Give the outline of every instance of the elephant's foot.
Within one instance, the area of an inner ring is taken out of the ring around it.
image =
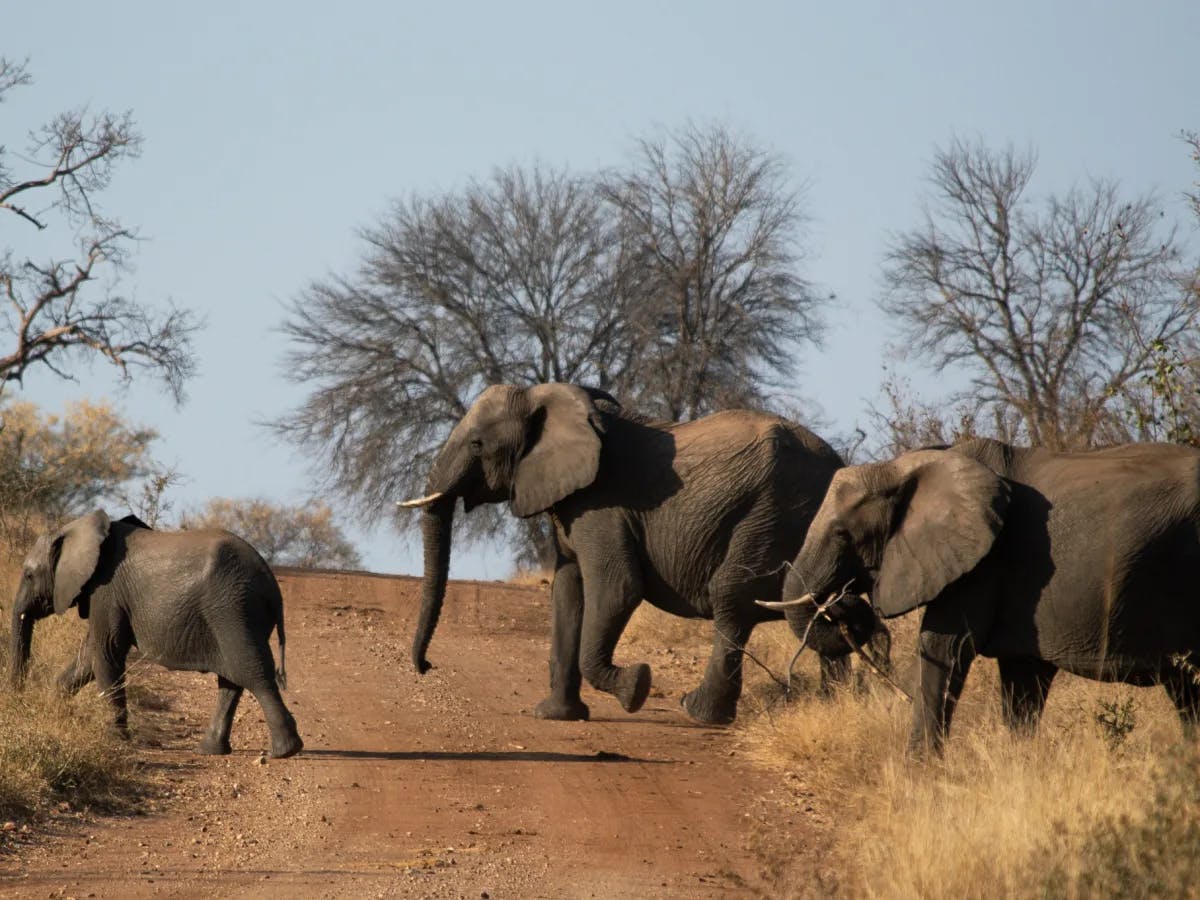
[[[589,706],[578,699],[562,699],[551,696],[544,699],[535,707],[533,714],[536,718],[551,720],[568,721],[587,721],[590,716]]]
[[[228,740],[215,737],[211,735],[206,735],[201,741],[197,748],[197,752],[204,755],[227,755],[232,752],[230,744]]]
[[[300,752],[303,748],[303,742],[297,733],[294,732],[279,739],[273,736],[271,748],[269,755],[273,758],[288,758]]]
[[[652,680],[650,667],[644,663],[622,668],[617,678],[613,692],[625,711],[631,713],[637,712],[643,705],[649,694]]]
[[[714,725],[729,725],[736,719],[736,700],[715,700],[702,687],[682,695],[681,705],[692,719],[703,724]]]

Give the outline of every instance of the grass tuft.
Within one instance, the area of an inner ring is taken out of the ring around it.
[[[132,747],[117,736],[111,724],[111,709],[95,689],[85,689],[75,697],[63,697],[54,686],[54,678],[74,657],[87,626],[76,618],[53,616],[35,625],[33,653],[25,689],[20,692],[0,691],[0,817],[28,819],[50,806],[66,801],[73,808],[112,812],[129,810],[136,802],[145,783]],[[7,641],[0,641],[0,676],[6,679],[9,669]]]
[[[1183,743],[1175,709],[1162,690],[1099,684],[1061,675],[1055,683],[1041,728],[1035,737],[1014,737],[1001,722],[996,663],[980,659],[972,669],[943,758],[916,764],[905,753],[911,706],[881,685],[863,692],[841,691],[826,700],[809,693],[744,720],[739,727],[743,752],[759,764],[780,772],[810,811],[810,822],[834,835],[828,850],[836,877],[820,880],[822,892],[846,896],[948,898],[1011,896],[1175,896],[1184,884],[1182,873],[1161,884],[1142,877],[1169,855],[1171,872],[1194,872],[1200,846],[1200,816],[1194,812],[1200,791],[1194,752],[1189,778],[1169,774]],[[781,874],[780,895],[800,897],[812,892],[814,859],[797,859]],[[902,622],[893,648],[899,682],[912,685],[915,680],[913,624]],[[1115,851],[1118,844],[1131,844],[1124,855]]]

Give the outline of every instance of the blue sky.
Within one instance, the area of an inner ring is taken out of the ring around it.
[[[744,2],[473,3],[273,2],[248,3],[4,4],[2,54],[28,59],[35,82],[0,105],[0,141],[18,149],[23,133],[59,110],[80,105],[132,111],[146,140],[143,157],[122,167],[104,205],[147,236],[126,287],[147,304],[171,299],[208,317],[198,341],[199,373],[179,410],[151,383],[123,389],[104,365],[80,369],[77,385],[41,373],[29,375],[22,395],[54,410],[73,396],[112,397],[132,420],[159,429],[158,456],[189,478],[172,499],[187,506],[217,494],[303,501],[313,486],[310,461],[254,424],[294,407],[304,394],[281,375],[283,305],[311,279],[352,269],[359,253],[355,230],[376,220],[394,196],[453,189],[501,164],[537,161],[584,170],[620,163],[637,135],[690,120],[724,120],[788,159],[797,182],[807,182],[809,279],[835,296],[824,350],[806,353],[796,387],[837,430],[849,431],[876,395],[891,333],[876,306],[879,265],[889,234],[914,225],[932,150],[955,135],[1037,149],[1039,189],[1060,190],[1087,176],[1118,177],[1129,192],[1157,190],[1186,230],[1192,228],[1179,195],[1196,177],[1178,132],[1200,128],[1200,97],[1194,59],[1200,40],[1200,3],[1190,0],[1155,2],[864,3]],[[418,541],[382,525],[349,528],[370,569],[419,572]],[[504,578],[512,566],[503,548],[458,549],[451,572],[460,577]],[[3,220],[5,244],[15,244],[20,222]]]

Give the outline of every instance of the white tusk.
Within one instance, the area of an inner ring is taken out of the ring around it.
[[[404,508],[412,508],[428,506],[444,496],[444,492],[439,491],[424,497],[402,501],[397,501],[397,506]]]
[[[798,598],[787,601],[769,601],[755,600],[756,604],[769,609],[779,610],[808,603],[816,603],[812,593],[808,593]]]

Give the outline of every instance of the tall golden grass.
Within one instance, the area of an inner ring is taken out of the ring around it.
[[[3,611],[3,637],[0,646],[0,758],[0,815],[6,820],[32,817],[54,804],[66,802],[73,808],[89,807],[106,810],[127,809],[134,803],[144,783],[134,752],[112,729],[110,707],[95,689],[85,689],[74,697],[65,697],[55,688],[54,678],[73,659],[86,628],[74,615],[44,619],[35,626],[33,652],[25,690],[16,693],[6,688],[9,667],[8,624],[20,564],[9,560],[0,564],[0,607]]]
[[[973,666],[943,758],[916,764],[904,753],[912,706],[881,683],[864,693],[845,690],[826,700],[806,691],[784,706],[774,685],[755,675],[739,729],[740,743],[748,757],[799,782],[817,819],[835,832],[831,843],[836,880],[813,881],[813,860],[793,859],[780,891],[787,896],[836,894],[885,898],[945,898],[1139,896],[1196,896],[1200,889],[1200,815],[1188,796],[1200,801],[1200,770],[1185,744],[1175,710],[1162,690],[1100,684],[1062,675],[1055,682],[1041,727],[1035,737],[1013,737],[1001,722],[996,663],[979,658]],[[893,655],[900,682],[915,686],[915,620],[898,622]],[[769,627],[750,645],[777,669],[787,666],[777,628]],[[815,658],[801,661],[808,683],[815,681]]]

